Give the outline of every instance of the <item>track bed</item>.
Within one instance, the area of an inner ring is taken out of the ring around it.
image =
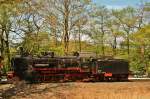
[[[150,80],[144,81],[138,81],[132,80],[128,82],[86,82],[76,82],[58,83],[49,83],[31,84],[27,84],[23,82],[19,82],[15,84],[4,85],[0,85],[1,97],[5,99],[5,98],[8,99],[32,99],[56,99],[149,99],[150,95]]]

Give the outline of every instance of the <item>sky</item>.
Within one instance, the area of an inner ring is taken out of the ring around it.
[[[140,1],[145,2],[150,2],[150,0],[93,0],[93,2],[97,5],[104,5],[108,8],[113,9],[111,8],[118,9],[123,8],[129,6],[134,6],[132,7],[140,6],[138,5],[142,2]]]

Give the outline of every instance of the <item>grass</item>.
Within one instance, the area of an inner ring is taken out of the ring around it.
[[[17,92],[15,96],[14,94],[11,98],[12,99],[150,99],[150,86],[149,82],[99,82],[96,83],[56,83],[50,83],[42,84],[30,85],[30,87],[25,87],[25,89],[20,92]],[[29,86],[28,84],[27,86]]]

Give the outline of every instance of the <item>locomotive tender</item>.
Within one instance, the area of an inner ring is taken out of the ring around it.
[[[84,80],[86,79],[94,81],[121,81],[128,80],[129,68],[129,66],[128,61],[121,59],[107,59],[93,58],[89,57],[89,58],[80,57],[78,53],[74,54],[77,56],[72,56],[58,57],[54,56],[54,52],[50,55],[39,57],[33,57],[29,56],[15,57],[12,58],[12,66],[16,75],[21,79],[24,80],[32,82],[36,82],[55,81],[71,81]]]

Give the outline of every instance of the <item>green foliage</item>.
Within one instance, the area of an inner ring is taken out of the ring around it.
[[[4,49],[4,56],[7,56],[12,57],[18,46],[22,46],[27,53],[38,55],[42,52],[49,51],[54,51],[58,55],[65,55],[64,49],[65,45],[69,53],[76,51],[82,51],[95,52],[98,56],[103,55],[109,56],[111,55],[117,58],[122,58],[128,60],[130,63],[130,68],[132,71],[139,72],[142,74],[146,72],[150,72],[150,26],[147,21],[150,21],[144,16],[149,15],[149,3],[146,3],[142,11],[136,8],[128,7],[121,9],[116,9],[111,10],[104,6],[97,7],[92,4],[92,0],[43,0],[4,0],[1,2],[0,0],[0,44]],[[9,58],[5,57],[5,66],[4,71],[7,71],[9,68]],[[17,46],[13,44],[15,44],[13,41],[17,42]],[[20,38],[18,39],[13,39],[13,37]],[[8,52],[10,51],[10,56],[9,56]],[[9,44],[5,44],[8,41]],[[3,42],[5,46],[2,46]],[[127,49],[129,53],[127,53]]]
[[[50,52],[51,51],[55,52],[56,55],[60,55],[60,56],[64,55],[63,47],[61,45],[60,47],[54,48],[50,48]]]
[[[148,25],[142,28],[138,31],[135,33],[131,35],[132,40],[132,44],[134,45],[137,50],[137,52],[133,54],[132,55],[132,60],[133,58],[132,62],[133,66],[131,67],[138,67],[134,69],[140,71],[141,71],[141,72],[145,70],[146,72],[150,72],[149,70],[150,62],[149,64],[150,58],[150,49],[149,51],[150,45],[150,38],[149,40],[150,34],[150,25]]]

